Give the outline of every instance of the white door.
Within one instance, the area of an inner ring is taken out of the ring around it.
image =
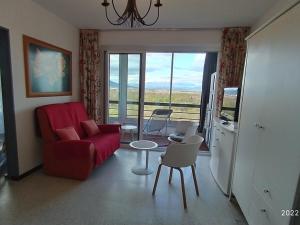
[[[107,81],[108,91],[108,106],[107,119],[108,123],[120,123],[122,126],[122,136],[121,140],[124,144],[138,139],[138,133],[140,122],[141,93],[140,89],[142,76],[141,72],[142,62],[142,53],[116,53],[108,53],[107,57],[108,63],[108,77]]]
[[[233,185],[232,189],[237,198],[240,205],[244,212],[246,211],[249,203],[251,187],[251,179],[253,175],[254,165],[254,160],[258,145],[259,133],[256,127],[260,120],[262,107],[264,103],[264,98],[267,94],[265,88],[266,78],[259,72],[263,66],[263,64],[269,59],[265,58],[257,58],[261,51],[258,46],[251,43],[248,43],[246,67],[244,76],[241,105],[239,124],[239,129],[237,145],[236,159],[234,171]]]
[[[256,190],[264,199],[267,203],[273,207],[274,215],[277,216],[277,220],[282,222],[278,224],[288,224],[289,217],[281,217],[281,209],[292,209],[293,199],[295,195],[300,169],[300,157],[299,144],[300,134],[299,130],[300,124],[300,99],[299,101],[300,91],[299,87],[300,81],[299,63],[300,55],[300,29],[294,29],[299,26],[300,16],[300,4],[287,14],[282,16],[255,37],[251,44],[256,46],[260,49],[259,54],[259,59],[265,59],[264,61],[260,61],[256,64],[259,65],[258,75],[267,77],[268,82],[264,83],[264,88],[268,94],[265,95],[262,107],[262,115],[259,122],[262,128],[258,129],[261,136],[255,161],[256,161],[254,172],[254,186]]]

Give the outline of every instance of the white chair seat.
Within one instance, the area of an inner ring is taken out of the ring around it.
[[[189,121],[178,121],[176,124],[175,132],[169,135],[169,139],[176,142],[186,142],[186,139],[190,137],[191,136],[195,135],[197,128],[197,124],[193,122]]]
[[[169,136],[172,141],[178,142],[182,142],[185,136],[183,135],[185,134],[179,134],[173,133],[175,134],[170,134]]]

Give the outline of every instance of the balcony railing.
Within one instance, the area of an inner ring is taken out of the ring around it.
[[[173,109],[173,112],[171,116],[170,120],[173,121],[187,120],[196,122],[199,121],[200,115],[200,104],[193,104],[171,103],[166,103],[148,102],[144,102],[144,119],[149,119],[154,109],[159,108],[163,108],[167,109],[169,108]],[[111,100],[110,102],[109,100],[109,108],[110,112],[109,115],[111,117],[118,117],[118,107],[119,101],[115,101]],[[138,117],[138,107],[135,109],[128,107],[127,108],[127,118],[131,118],[133,119]],[[138,106],[140,102],[134,101],[127,101],[127,106]]]

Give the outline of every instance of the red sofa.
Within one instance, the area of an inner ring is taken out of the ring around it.
[[[37,108],[36,112],[39,124],[39,128],[43,141],[43,161],[46,174],[56,176],[65,177],[83,180],[87,178],[93,169],[104,162],[108,158],[120,147],[120,125],[116,124],[106,125],[98,125],[100,132],[98,135],[88,138],[81,126],[80,122],[89,119],[83,104],[79,102],[71,102],[69,103],[45,105]],[[77,132],[81,140],[71,141],[63,141],[59,140],[55,132],[56,129],[57,129],[73,126]]]

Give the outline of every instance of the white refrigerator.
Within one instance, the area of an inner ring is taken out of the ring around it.
[[[205,128],[205,139],[208,146],[209,148],[210,146],[211,138],[211,134],[213,123],[214,112],[215,102],[215,95],[216,87],[217,73],[213,73],[211,76],[210,91],[209,97],[209,101],[207,107],[205,121],[204,130]]]

